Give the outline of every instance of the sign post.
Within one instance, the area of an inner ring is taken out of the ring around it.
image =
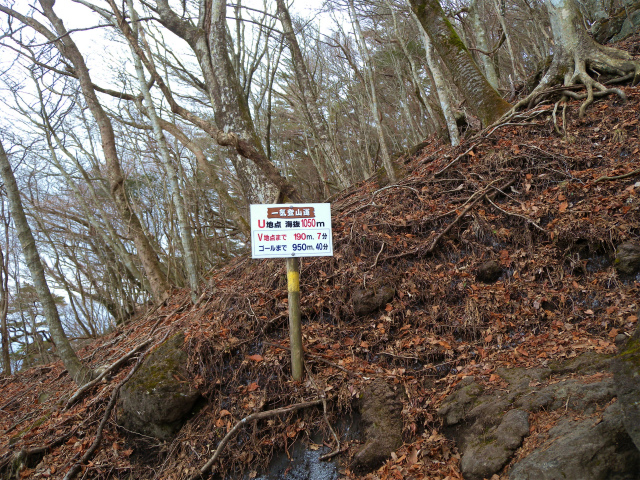
[[[289,319],[292,375],[293,379],[297,381],[302,379],[304,372],[303,357],[302,332],[300,310],[300,291],[299,286],[300,260],[296,257],[286,259],[286,265],[288,285],[288,297]]]
[[[291,356],[293,380],[301,380],[304,373],[301,320],[300,311],[300,257],[325,256],[333,256],[330,204],[277,204],[275,205],[251,205],[251,242],[252,258],[286,258]]]

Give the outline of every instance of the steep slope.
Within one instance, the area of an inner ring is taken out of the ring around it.
[[[539,371],[585,353],[614,354],[616,336],[631,334],[637,325],[639,274],[616,261],[616,248],[640,242],[640,89],[626,85],[627,103],[612,97],[597,102],[578,120],[578,102],[571,102],[566,111],[566,130],[553,117],[553,104],[544,104],[469,138],[456,150],[433,141],[415,156],[403,159],[406,176],[397,184],[384,186],[384,178],[373,178],[332,198],[334,257],[303,260],[301,277],[303,328],[308,373],[304,383],[289,380],[286,279],[283,260],[256,261],[240,257],[212,275],[195,306],[186,292],[177,292],[159,308],[152,308],[133,322],[80,350],[80,357],[93,368],[109,365],[138,347],[137,353],[71,404],[74,387],[60,363],[36,367],[0,381],[0,469],[6,478],[63,478],[80,459],[84,478],[190,478],[206,463],[227,432],[248,415],[326,398],[326,416],[321,403],[239,427],[211,468],[223,477],[239,470],[255,475],[277,451],[288,448],[294,440],[319,431],[329,451],[337,446],[328,425],[344,434],[344,419],[372,383],[383,382],[402,399],[403,444],[370,478],[462,478],[460,453],[446,436],[438,411],[450,394],[472,379],[488,391],[510,387],[503,368]],[[204,397],[177,436],[165,442],[131,433],[116,425],[118,411],[106,408],[135,364],[136,356],[182,331],[188,380]],[[368,474],[353,472],[349,463],[361,445],[348,437],[336,458],[344,478],[363,478]],[[362,307],[362,298],[385,287],[392,287],[394,296],[374,309]],[[531,430],[550,430],[563,415],[530,416]],[[513,451],[518,459],[535,448],[533,438]],[[626,41],[627,49],[637,52],[640,36]],[[535,380],[540,386],[550,378]]]

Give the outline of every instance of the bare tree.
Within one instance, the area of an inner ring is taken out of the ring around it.
[[[83,385],[92,379],[93,372],[81,363],[70,344],[62,326],[55,301],[49,289],[35,242],[23,208],[19,190],[7,155],[0,141],[0,172],[9,202],[10,209],[27,265],[31,274],[32,280],[42,306],[49,330],[59,356],[63,362],[69,374],[78,385]]]

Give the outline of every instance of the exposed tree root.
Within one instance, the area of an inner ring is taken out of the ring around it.
[[[591,40],[591,44],[579,49],[581,53],[562,52],[555,57],[549,69],[535,89],[526,97],[515,104],[511,111],[507,113],[506,118],[511,117],[515,112],[524,107],[532,108],[555,93],[561,93],[563,98],[570,97],[577,100],[584,100],[579,109],[579,114],[581,118],[585,115],[586,109],[593,103],[594,99],[613,94],[617,95],[626,103],[627,97],[621,89],[608,87],[589,74],[588,70],[598,73],[618,75],[620,76],[605,83],[613,84],[631,80],[632,85],[636,85],[640,80],[640,62],[633,60],[630,55],[625,52],[597,44]],[[579,93],[574,90],[582,87],[586,88],[586,93]],[[562,82],[562,86],[556,86]]]
[[[317,399],[315,400],[299,403],[287,407],[266,411],[254,413],[240,420],[225,436],[220,442],[214,453],[208,461],[202,466],[198,472],[189,479],[193,480],[197,480],[201,478],[206,474],[216,461],[226,445],[239,429],[250,422],[273,417],[285,413],[291,412],[312,406],[323,404],[323,399]]]

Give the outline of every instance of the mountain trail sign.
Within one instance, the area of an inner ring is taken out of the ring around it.
[[[282,258],[324,256],[333,256],[330,203],[309,204],[280,204],[264,205],[258,204],[250,206],[251,224],[251,242],[252,258]]]
[[[258,204],[250,206],[251,224],[251,241],[252,259],[269,258],[286,258],[289,316],[289,328],[292,376],[295,381],[303,380],[304,368],[300,306],[300,257],[333,256],[330,203],[322,204],[288,204],[264,205]]]

